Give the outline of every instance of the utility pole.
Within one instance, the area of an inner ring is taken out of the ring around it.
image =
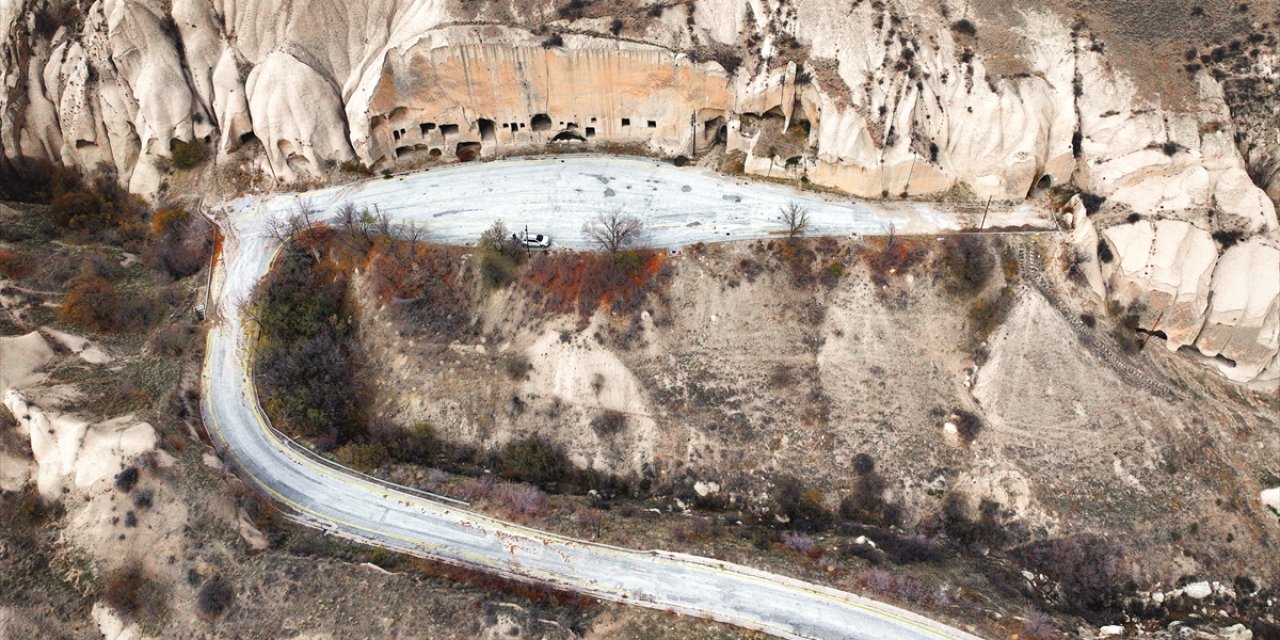
[[[983,214],[978,231],[982,231],[985,226],[985,221],[987,217],[991,203],[993,199],[993,196],[989,196],[989,199]]]
[[[529,243],[529,235],[527,223],[525,224],[523,243],[526,249],[526,254],[528,258],[531,258],[531,249]]]
[[[697,144],[696,140],[697,136],[696,116],[696,112],[692,112],[690,121],[691,123],[691,129],[692,151],[691,157],[696,159],[697,151]]]

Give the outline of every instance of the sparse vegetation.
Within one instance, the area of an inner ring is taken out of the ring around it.
[[[109,572],[103,579],[100,599],[126,618],[149,624],[157,624],[167,613],[167,595],[157,581],[146,573],[140,565],[131,563]]]
[[[197,593],[197,614],[205,621],[212,622],[222,615],[234,603],[235,593],[232,587],[222,577],[215,577],[206,582]]]
[[[940,262],[948,277],[944,282],[945,288],[954,295],[962,297],[970,297],[982,292],[996,266],[996,260],[983,239],[975,235],[954,235],[943,242]]]
[[[190,141],[178,141],[173,144],[171,154],[171,163],[174,168],[180,170],[190,170],[202,164],[208,160],[210,153],[207,143],[200,139],[194,139]]]

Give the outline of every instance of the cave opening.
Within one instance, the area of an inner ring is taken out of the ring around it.
[[[482,146],[480,142],[460,142],[456,147],[456,155],[459,161],[466,162],[472,161],[479,157]]]
[[[495,142],[495,122],[492,120],[482,118],[477,120],[477,124],[482,141],[487,142]]]
[[[596,133],[595,127],[586,127],[584,131],[585,137],[589,139],[594,137]]]
[[[454,135],[459,133],[460,129],[459,125],[455,124],[440,124],[440,130],[441,134],[446,136],[450,135]]]
[[[585,142],[586,138],[575,130],[565,130],[555,135],[552,139],[553,142]]]
[[[425,137],[428,133],[436,128],[436,124],[432,122],[426,122],[420,124],[420,134]]]
[[[530,127],[536,132],[547,131],[551,129],[552,125],[551,117],[544,113],[532,115]]]

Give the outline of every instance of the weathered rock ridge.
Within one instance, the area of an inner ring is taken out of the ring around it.
[[[202,139],[214,146],[219,162],[250,162],[282,183],[325,173],[337,163],[355,161],[376,170],[413,163],[493,156],[560,145],[623,146],[674,157],[721,144],[750,174],[805,180],[862,197],[952,195],[977,199],[1020,199],[1051,186],[1068,185],[1107,198],[1109,209],[1142,214],[1149,222],[1092,231],[1112,245],[1120,262],[1105,266],[1105,282],[1117,297],[1148,299],[1144,325],[1213,359],[1236,381],[1276,380],[1276,211],[1271,198],[1252,181],[1223,88],[1207,70],[1189,74],[1191,103],[1168,109],[1115,66],[1090,33],[1049,10],[1023,11],[1016,33],[1020,74],[995,73],[1009,66],[990,59],[939,5],[908,0],[889,2],[706,0],[643,12],[623,27],[602,17],[576,19],[554,4],[513,5],[508,26],[493,23],[464,4],[433,0],[323,1],[287,6],[250,0],[0,0],[0,155],[8,162],[36,159],[88,168],[110,166],[132,191],[151,195],[161,189],[174,143]],[[1264,117],[1250,119],[1250,140],[1268,140]],[[1229,249],[1212,238],[1213,232],[1230,233],[1239,243]],[[1250,158],[1276,157],[1274,150],[1251,145]]]

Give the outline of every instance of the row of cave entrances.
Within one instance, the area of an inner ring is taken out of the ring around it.
[[[533,115],[528,124],[521,122],[506,122],[499,124],[490,119],[480,118],[476,123],[482,142],[459,142],[454,149],[457,159],[464,161],[472,160],[479,156],[483,143],[496,144],[498,128],[514,134],[526,128],[534,132],[550,132],[553,128],[553,122],[547,113]],[[597,128],[593,126],[579,127],[576,122],[559,122],[562,130],[552,135],[551,142],[586,142],[596,136]],[[705,143],[722,142],[726,136],[725,120],[722,116],[703,122]],[[425,144],[416,144],[396,147],[396,158],[402,158],[425,151],[432,160],[443,156],[443,149]],[[419,123],[419,135],[424,138],[438,129],[443,138],[461,133],[458,124],[438,124],[431,122]],[[393,139],[399,143],[406,135],[408,129],[393,129]],[[657,120],[644,120],[644,128],[657,129]],[[632,127],[632,118],[620,118],[620,127]],[[589,122],[594,125],[598,120],[593,116]],[[638,120],[635,126],[642,126]]]

